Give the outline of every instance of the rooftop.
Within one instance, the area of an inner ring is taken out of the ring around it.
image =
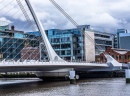
[[[6,29],[5,31],[0,31],[0,32],[13,33],[19,33],[24,34],[24,32],[22,31],[14,30],[10,30]]]
[[[122,54],[122,55],[127,53],[129,50],[125,49],[112,48],[110,49],[114,49],[112,50],[120,54]]]
[[[5,26],[9,25],[9,22],[0,20],[0,26]]]
[[[22,31],[15,30],[15,27],[13,26],[11,26],[11,29],[0,30],[0,32],[11,33],[19,33],[24,34],[24,32]]]

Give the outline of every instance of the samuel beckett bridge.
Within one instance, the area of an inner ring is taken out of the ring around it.
[[[122,68],[122,64],[117,62],[116,60],[109,55],[105,53],[104,54],[108,62],[104,63],[91,63],[86,61],[84,62],[69,62],[59,57],[52,47],[46,35],[46,33],[32,5],[29,0],[13,0],[9,2],[9,1],[5,3],[5,0],[1,0],[0,4],[1,18],[9,18],[13,17],[13,23],[17,25],[16,26],[12,26],[10,31],[10,29],[1,30],[0,33],[0,49],[0,61],[0,72],[12,72],[31,71],[35,71],[37,76],[39,77],[50,76],[64,76],[69,75],[70,79],[74,80],[76,75],[75,72],[78,71],[110,71],[121,70]],[[20,30],[25,29],[28,31],[33,30],[33,32],[37,30],[41,33],[41,37],[37,37],[33,35],[26,32],[15,30],[15,28],[19,28]],[[39,59],[44,53],[44,57],[48,60],[43,60]],[[94,40],[88,36],[88,37],[93,44],[95,44]],[[16,19],[19,19],[24,22],[22,22],[16,21]],[[41,52],[42,49],[45,52]],[[54,0],[49,0],[52,1]]]

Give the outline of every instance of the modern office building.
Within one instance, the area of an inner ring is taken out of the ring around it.
[[[125,49],[130,50],[130,42],[129,44],[130,38],[130,34],[128,30],[126,29],[117,29],[117,35],[116,33],[115,37],[114,41],[115,39],[115,45],[114,43],[115,48]]]
[[[62,30],[58,29],[54,29],[46,30],[46,33],[51,44],[54,49],[59,56],[65,60],[70,61],[80,60],[84,60],[85,58],[84,59],[84,54],[83,50],[84,52],[83,45],[84,47],[83,40],[83,35],[81,31],[82,28],[80,27],[81,28],[70,29]],[[29,34],[33,34],[33,35],[35,34],[36,36],[40,36],[42,35],[38,32],[28,32]],[[45,56],[41,56],[42,60],[44,57]]]
[[[95,55],[99,55],[101,53],[106,50],[107,47],[113,47],[113,45],[114,35],[109,33],[96,31],[91,29],[90,26],[91,25],[81,25],[76,28],[70,29],[63,29],[65,30],[57,29],[52,29],[46,30],[46,33],[51,44],[54,49],[59,56],[65,60],[70,61],[95,61]],[[25,57],[22,57],[22,60],[26,60],[27,55],[24,54],[28,54],[32,53],[28,50],[29,47],[32,51],[33,49],[38,50],[34,53],[41,52],[38,54],[38,58],[35,59],[41,58],[40,59],[40,60],[44,60],[48,59],[44,44],[43,44],[40,32],[27,32],[19,31],[14,29],[14,26],[11,27],[11,29],[10,31],[8,25],[4,26],[2,26],[0,32],[0,48],[1,46],[0,53],[0,58],[3,59],[13,59],[17,60],[21,58],[21,56],[25,55]],[[26,43],[27,44],[29,42],[30,47],[29,45],[27,49]],[[30,60],[33,58],[35,57],[31,57]]]
[[[96,31],[94,30],[88,29],[84,32],[88,33],[89,31],[92,35],[93,32],[93,34],[91,38],[93,37],[94,37],[94,44],[95,42],[94,46],[95,56],[99,55],[100,54],[105,51],[108,47],[113,47],[114,45],[114,34],[103,32]],[[86,43],[87,45],[88,42],[92,42],[93,43],[90,39],[90,38],[89,38]],[[88,38],[88,36],[85,36],[85,38]],[[89,58],[89,54],[87,54],[88,56]],[[89,49],[88,51],[90,51]]]
[[[79,60],[84,60],[83,44],[82,33],[81,35],[80,29],[76,29],[64,30],[54,29],[50,29],[52,30],[47,30],[46,32],[49,40],[52,46],[58,55],[62,58],[68,61]]]
[[[99,55],[101,52],[105,51],[107,47],[113,47],[114,37],[114,35],[109,33],[101,32],[90,29],[90,25],[84,25],[80,26],[76,27],[78,28],[68,29],[63,29],[65,30],[57,29],[52,29],[46,30],[46,33],[51,44],[54,49],[59,56],[65,60],[70,61],[95,61],[95,55]],[[29,32],[29,33],[34,35],[35,33],[38,36],[40,36],[40,33],[38,32]]]
[[[36,36],[34,35],[27,34],[22,31],[15,30],[13,25],[11,28],[11,30],[7,28],[9,27],[4,26],[1,26],[0,35],[0,59],[3,60],[3,59],[10,60],[12,59],[17,60],[21,58],[20,54],[22,49],[24,48],[26,42],[28,41],[32,47],[36,47],[39,46],[39,41],[38,41]]]
[[[1,21],[0,19],[0,31],[4,31],[5,29],[9,29],[9,23],[5,21]]]
[[[4,25],[6,26],[0,26],[0,31],[4,31],[5,29],[9,29],[9,25]]]

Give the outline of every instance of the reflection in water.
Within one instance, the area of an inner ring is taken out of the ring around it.
[[[125,82],[125,78],[113,78],[111,79],[108,78],[104,79],[97,79],[81,80],[75,85],[71,85],[70,86],[69,81],[65,81],[49,82],[44,82],[39,79],[21,79],[23,80],[11,79],[13,80],[7,79],[6,82],[3,78],[3,80],[0,80],[0,96],[130,96],[130,84],[126,84]]]

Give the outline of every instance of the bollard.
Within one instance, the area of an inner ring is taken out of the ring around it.
[[[130,83],[130,69],[126,69],[125,72],[126,83]]]
[[[75,71],[70,71],[70,84],[76,84],[76,79],[75,76],[76,78]]]

